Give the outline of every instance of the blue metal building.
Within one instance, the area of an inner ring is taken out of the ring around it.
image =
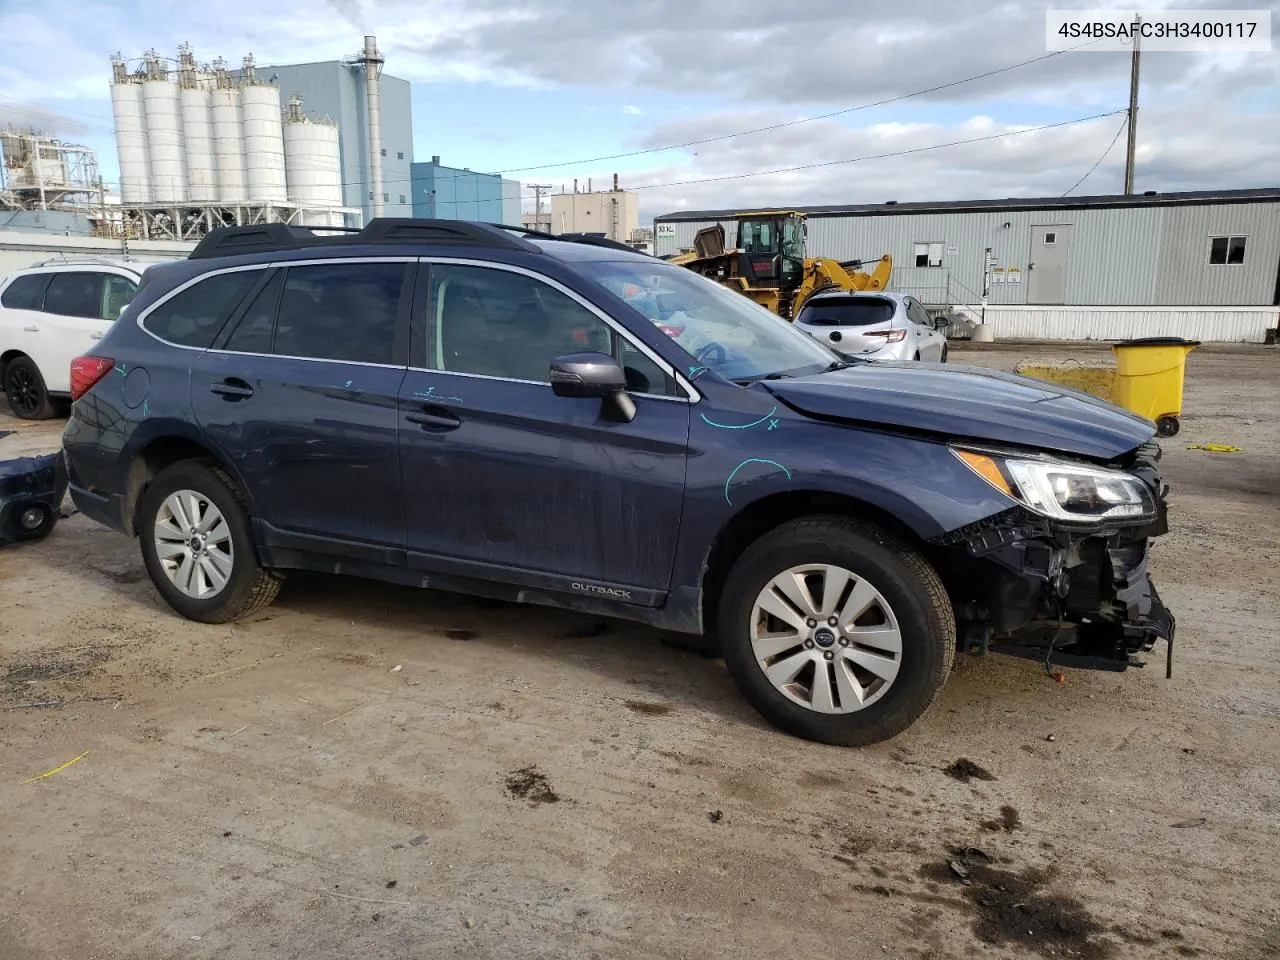
[[[441,165],[440,156],[433,156],[430,162],[413,162],[411,171],[413,216],[421,218],[462,220],[506,224],[519,226],[521,222],[520,183],[495,175]]]
[[[364,75],[362,65],[337,61],[290,65],[258,66],[258,76],[279,84],[283,111],[287,108],[288,97],[294,93],[301,97],[308,117],[327,116],[338,123],[341,152],[344,206],[363,208],[365,223],[372,217],[372,195]],[[384,73],[379,76],[382,156],[383,215],[389,217],[408,217],[413,215],[413,202],[410,195],[413,136],[409,82]]]

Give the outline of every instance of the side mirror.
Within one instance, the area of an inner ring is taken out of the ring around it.
[[[626,375],[620,365],[609,355],[597,352],[584,352],[559,356],[550,362],[550,380],[554,394],[561,397],[580,398],[598,397],[606,401],[607,408],[627,422],[633,419],[636,411],[634,402],[627,393]]]
[[[945,330],[951,326],[951,320],[945,316],[940,316],[934,319],[934,326],[935,330],[941,331]]]

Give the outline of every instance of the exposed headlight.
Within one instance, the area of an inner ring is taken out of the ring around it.
[[[952,452],[978,475],[994,487],[1032,511],[1053,519],[1077,522],[1100,522],[1110,520],[1137,520],[1154,517],[1157,511],[1155,500],[1150,490],[1139,478],[1123,472],[1051,460],[1004,456],[954,448]]]

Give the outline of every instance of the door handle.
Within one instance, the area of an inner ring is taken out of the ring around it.
[[[39,327],[34,325],[28,325],[23,327],[23,331],[29,333],[35,333],[39,332]]]
[[[96,331],[90,334],[90,338],[94,340],[100,340],[104,334],[100,331]]]
[[[409,422],[417,424],[424,430],[433,431],[446,431],[458,428],[461,424],[461,419],[451,412],[442,408],[426,408],[420,412],[409,413],[405,417]]]
[[[254,392],[252,387],[246,382],[237,378],[229,378],[221,382],[212,384],[210,388],[211,392],[218,394],[228,401],[235,401],[252,397]]]

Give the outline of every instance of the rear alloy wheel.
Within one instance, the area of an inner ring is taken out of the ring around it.
[[[773,530],[745,552],[726,580],[720,611],[721,644],[727,667],[745,696],[764,717],[783,730],[806,739],[843,746],[859,746],[886,740],[907,728],[924,713],[944,683],[955,653],[955,627],[950,601],[936,573],[914,550],[874,527],[841,516],[797,520]]]
[[[208,623],[225,623],[242,618],[273,601],[279,590],[279,579],[257,562],[246,506],[233,481],[219,468],[187,460],[165,469],[147,486],[139,506],[139,534],[144,562],[152,581],[167,603],[185,618]]]
[[[171,584],[188,597],[195,599],[211,599],[224,589],[234,568],[235,552],[229,524],[213,502],[195,491],[184,489],[170,494],[161,505],[153,529],[154,545],[160,566]]]
[[[16,416],[22,419],[35,420],[49,419],[55,414],[55,407],[49,395],[43,378],[35,362],[28,356],[19,356],[9,362],[5,369],[4,386],[6,396],[10,406]]]

